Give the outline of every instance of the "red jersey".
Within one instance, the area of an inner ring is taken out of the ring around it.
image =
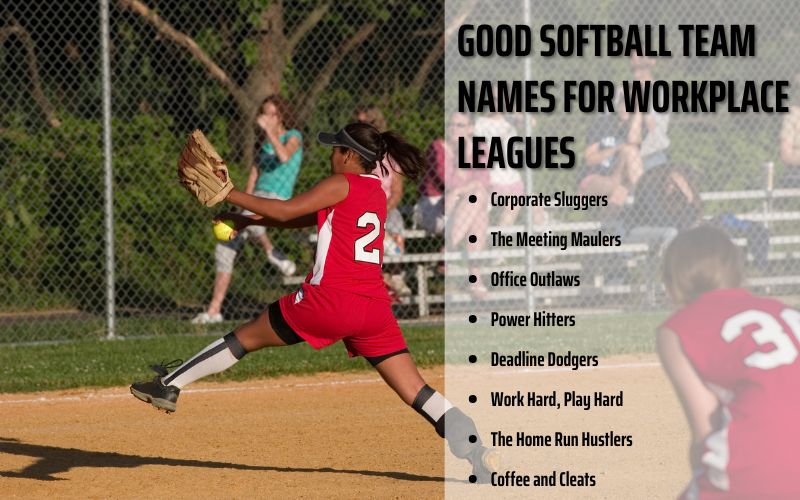
[[[715,392],[721,403],[721,423],[706,439],[702,462],[705,469],[698,472],[684,495],[689,498],[745,497],[764,498],[797,498],[800,491],[800,462],[796,455],[800,437],[800,313],[776,300],[754,296],[744,289],[720,289],[705,294],[666,321],[663,326],[677,334],[684,352],[708,387]]]
[[[345,173],[350,188],[347,197],[335,205],[317,212],[318,232],[316,258],[313,270],[306,279],[307,283],[326,288],[343,290],[355,294],[390,300],[383,281],[381,268],[383,256],[384,227],[387,213],[387,199],[378,176],[371,174],[355,174]]]

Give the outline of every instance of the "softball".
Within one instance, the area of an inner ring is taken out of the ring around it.
[[[229,241],[233,238],[234,228],[234,223],[230,220],[222,220],[213,225],[213,230],[214,234],[217,240],[224,241]]]

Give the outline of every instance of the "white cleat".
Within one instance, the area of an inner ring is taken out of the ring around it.
[[[191,324],[199,325],[214,324],[223,322],[224,320],[223,316],[219,313],[210,315],[206,312],[202,312],[196,316],[191,320]]]

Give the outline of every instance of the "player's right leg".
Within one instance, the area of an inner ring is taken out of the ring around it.
[[[474,421],[459,409],[451,404],[442,394],[428,386],[420,374],[410,354],[406,351],[389,357],[367,358],[386,382],[400,397],[404,402],[413,408],[429,422],[433,425],[438,435],[445,438],[451,451],[456,457],[468,460],[474,469],[470,481],[484,483],[489,482],[492,472],[499,471],[499,454],[494,450],[483,446]]]
[[[277,301],[255,319],[243,325],[207,346],[193,357],[176,367],[174,371],[167,373],[169,366],[155,365],[151,367],[158,374],[153,380],[133,383],[130,387],[131,393],[137,398],[167,412],[175,411],[180,390],[186,385],[203,377],[226,370],[243,358],[245,354],[266,347],[283,346],[299,342],[303,340],[284,326],[281,314],[275,314],[279,307]]]

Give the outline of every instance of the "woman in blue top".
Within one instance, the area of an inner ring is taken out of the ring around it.
[[[263,102],[256,120],[259,131],[259,139],[255,157],[246,186],[246,192],[264,198],[286,200],[291,198],[302,160],[303,149],[301,133],[294,128],[294,116],[289,103],[283,98],[277,95],[270,95]],[[231,280],[234,262],[246,239],[252,237],[256,239],[267,255],[269,262],[287,276],[294,274],[297,266],[272,244],[263,226],[250,226],[231,241],[218,243],[215,250],[216,264],[216,274],[212,299],[206,311],[199,314],[191,321],[195,324],[208,324],[222,322],[221,307]]]

